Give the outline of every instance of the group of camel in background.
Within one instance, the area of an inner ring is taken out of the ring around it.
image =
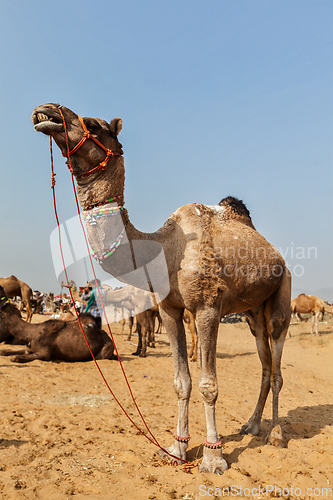
[[[28,285],[15,277],[5,278],[0,279],[0,302],[3,301],[3,307],[0,303],[0,341],[9,344],[25,344],[29,346],[24,350],[16,351],[5,350],[0,351],[0,355],[16,355],[11,359],[16,362],[27,362],[36,359],[46,360],[57,359],[68,361],[83,361],[90,358],[77,318],[75,309],[81,304],[85,306],[85,302],[81,300],[81,295],[74,281],[63,282],[61,286],[70,289],[75,304],[70,308],[63,308],[60,303],[58,318],[51,318],[43,323],[30,325],[33,313],[32,304],[32,291]],[[108,301],[112,300],[115,309],[120,315],[123,335],[126,318],[129,319],[130,329],[126,340],[130,341],[135,317],[138,342],[137,350],[133,354],[142,357],[146,356],[147,346],[155,348],[155,323],[158,319],[157,333],[161,332],[162,323],[159,314],[157,304],[151,304],[150,294],[141,291],[131,286],[118,290],[114,290],[106,284],[102,287],[108,291]],[[104,331],[97,329],[93,318],[88,314],[79,313],[79,317],[88,340],[95,336],[95,340],[91,344],[93,353],[97,359],[114,359],[113,351],[109,350],[111,341]],[[190,330],[192,341],[189,357],[192,361],[197,361],[197,335],[194,317],[190,312],[185,310],[183,320]],[[21,297],[20,310],[12,303],[4,312],[8,297],[12,298]],[[25,307],[26,311],[26,322],[22,319],[20,311]],[[110,342],[105,342],[105,335]],[[64,345],[64,349],[60,349],[60,345]]]
[[[29,351],[0,351],[1,355],[15,355],[12,361],[25,362],[35,359],[49,360],[54,359],[60,359],[68,361],[81,361],[91,359],[83,338],[82,333],[77,321],[71,325],[78,318],[74,310],[81,304],[85,304],[81,298],[81,293],[73,280],[61,284],[62,288],[69,288],[76,305],[72,306],[71,297],[58,307],[59,314],[57,319],[51,319],[38,325],[27,325],[31,320],[33,313],[31,288],[25,283],[14,276],[6,278],[0,278],[0,290],[3,296],[12,298],[21,297],[20,310],[26,309],[26,321],[23,320],[17,308],[9,308],[5,318],[1,314],[0,325],[0,342],[19,344],[29,344]],[[129,329],[126,340],[130,341],[133,333],[134,319],[138,336],[137,350],[132,354],[142,357],[146,357],[147,347],[155,347],[155,325],[158,321],[156,333],[161,333],[162,324],[157,304],[152,303],[151,294],[130,286],[118,290],[114,290],[106,284],[101,286],[108,291],[108,299],[112,304],[122,327],[121,331],[124,337],[125,324],[128,319]],[[333,314],[333,306],[315,296],[309,296],[303,293],[291,301],[291,313],[300,321],[306,321],[310,318],[301,315],[306,314],[312,316],[311,334],[318,333],[318,323],[325,313]],[[88,315],[80,314],[80,320],[91,342],[93,354],[100,359],[114,359],[109,337],[97,329],[93,319]],[[191,344],[189,355],[191,361],[197,362],[198,340],[194,316],[185,309],[183,316],[183,322],[187,325],[191,335]],[[42,332],[48,348],[41,350],[39,342],[32,342],[32,338],[40,338]],[[61,349],[59,345],[66,346],[68,353]],[[55,332],[59,332],[58,336],[54,336]]]

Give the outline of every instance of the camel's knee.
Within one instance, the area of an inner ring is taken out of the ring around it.
[[[199,384],[199,388],[203,401],[209,405],[211,405],[215,403],[218,395],[218,389],[217,380],[213,378],[206,378],[201,380]]]
[[[289,325],[290,319],[283,317],[274,317],[276,318],[272,318],[269,322],[269,329],[268,327],[269,332],[274,340],[279,340],[282,335],[287,333],[287,332]]]
[[[273,392],[278,393],[279,393],[283,385],[283,379],[281,374],[272,374],[270,378],[270,384]]]
[[[262,372],[262,384],[265,388],[266,386],[270,387],[271,383],[271,375],[270,371],[268,374],[264,369]]]
[[[191,393],[192,385],[191,380],[178,377],[177,376],[174,380],[174,389],[178,397],[178,399],[189,399]]]

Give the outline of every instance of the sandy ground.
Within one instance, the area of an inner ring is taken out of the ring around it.
[[[282,364],[284,379],[280,400],[280,416],[286,442],[286,448],[277,449],[264,443],[271,415],[271,400],[269,396],[259,437],[241,436],[236,431],[251,415],[258,396],[261,371],[254,340],[246,324],[227,325],[221,323],[218,344],[218,366],[219,396],[217,404],[217,421],[223,444],[223,453],[230,468],[221,476],[200,473],[197,466],[186,472],[184,467],[162,463],[156,456],[156,448],[131,424],[111,395],[93,361],[84,363],[45,362],[37,361],[22,365],[11,362],[8,357],[0,357],[1,394],[0,429],[0,499],[23,499],[64,500],[74,498],[81,500],[138,499],[142,500],[220,498],[228,495],[240,498],[261,498],[279,496],[279,490],[265,493],[264,488],[280,488],[283,498],[328,498],[333,484],[333,332],[331,320],[320,324],[320,336],[310,336],[310,323],[291,326],[292,336],[286,341]],[[149,349],[147,359],[131,356],[136,347],[121,336],[119,324],[112,327],[125,371],[138,405],[152,433],[163,446],[171,445],[177,414],[177,403],[173,388],[173,364],[167,337],[164,333],[158,336],[155,349]],[[198,386],[200,371],[199,364],[191,363],[193,382],[190,410],[190,439],[187,459],[199,465],[205,433],[205,418]],[[117,397],[140,428],[145,429],[131,399],[117,361],[102,360],[98,363],[102,372]],[[43,317],[34,315],[33,322],[42,321]]]

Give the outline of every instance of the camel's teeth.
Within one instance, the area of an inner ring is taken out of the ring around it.
[[[46,121],[52,121],[52,118],[51,118],[46,115],[42,113],[37,113],[37,117],[39,122]]]

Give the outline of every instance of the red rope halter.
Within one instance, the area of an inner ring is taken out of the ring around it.
[[[80,178],[85,177],[101,169],[103,171],[106,169],[109,159],[115,156],[121,156],[121,153],[112,151],[99,142],[88,130],[84,122],[82,117],[78,115],[78,118],[84,131],[82,139],[70,150],[67,143],[67,152],[65,155],[63,152],[63,156],[68,158],[78,150],[84,143],[88,139],[92,140],[101,148],[106,152],[106,156],[104,160],[98,165],[92,169],[80,175],[76,175],[76,178]],[[65,120],[62,112],[59,106],[58,108],[59,112],[63,120],[65,131],[66,137],[67,141],[67,129]],[[70,164],[70,169],[71,173],[73,173],[71,165]]]
[[[149,428],[138,406],[123,367],[111,330],[109,323],[107,325],[121,369],[132,400],[139,415],[148,433],[142,431],[128,414],[112,390],[101,370],[90,347],[75,307],[74,309],[84,338],[93,360],[106,386],[116,402],[135,428],[152,443],[172,458],[183,462],[185,471],[195,466],[195,465],[170,453],[166,449],[161,446]],[[84,124],[83,119],[79,117],[81,123],[84,129],[87,133],[75,147],[70,152],[69,147],[66,122],[60,107],[57,106],[63,121],[66,139],[67,155],[62,155],[69,158],[69,167],[71,172],[72,182],[79,218],[87,248],[94,279],[97,280],[89,249],[87,238],[80,215],[80,210],[75,186],[74,179],[70,157],[74,152],[78,150],[87,138],[91,138],[106,151],[109,151],[94,138],[90,134]],[[69,282],[62,247],[60,225],[57,211],[55,191],[55,175],[53,166],[52,137],[50,134],[50,147],[51,163],[53,202],[58,231],[58,238],[62,262],[67,283]],[[107,319],[107,317],[100,291],[97,286],[97,290],[104,315]],[[83,175],[87,175],[92,172],[102,168],[101,164]],[[73,304],[75,304],[71,289],[69,289],[70,296]],[[119,155],[121,153],[112,153]],[[106,162],[109,160],[107,156]]]

